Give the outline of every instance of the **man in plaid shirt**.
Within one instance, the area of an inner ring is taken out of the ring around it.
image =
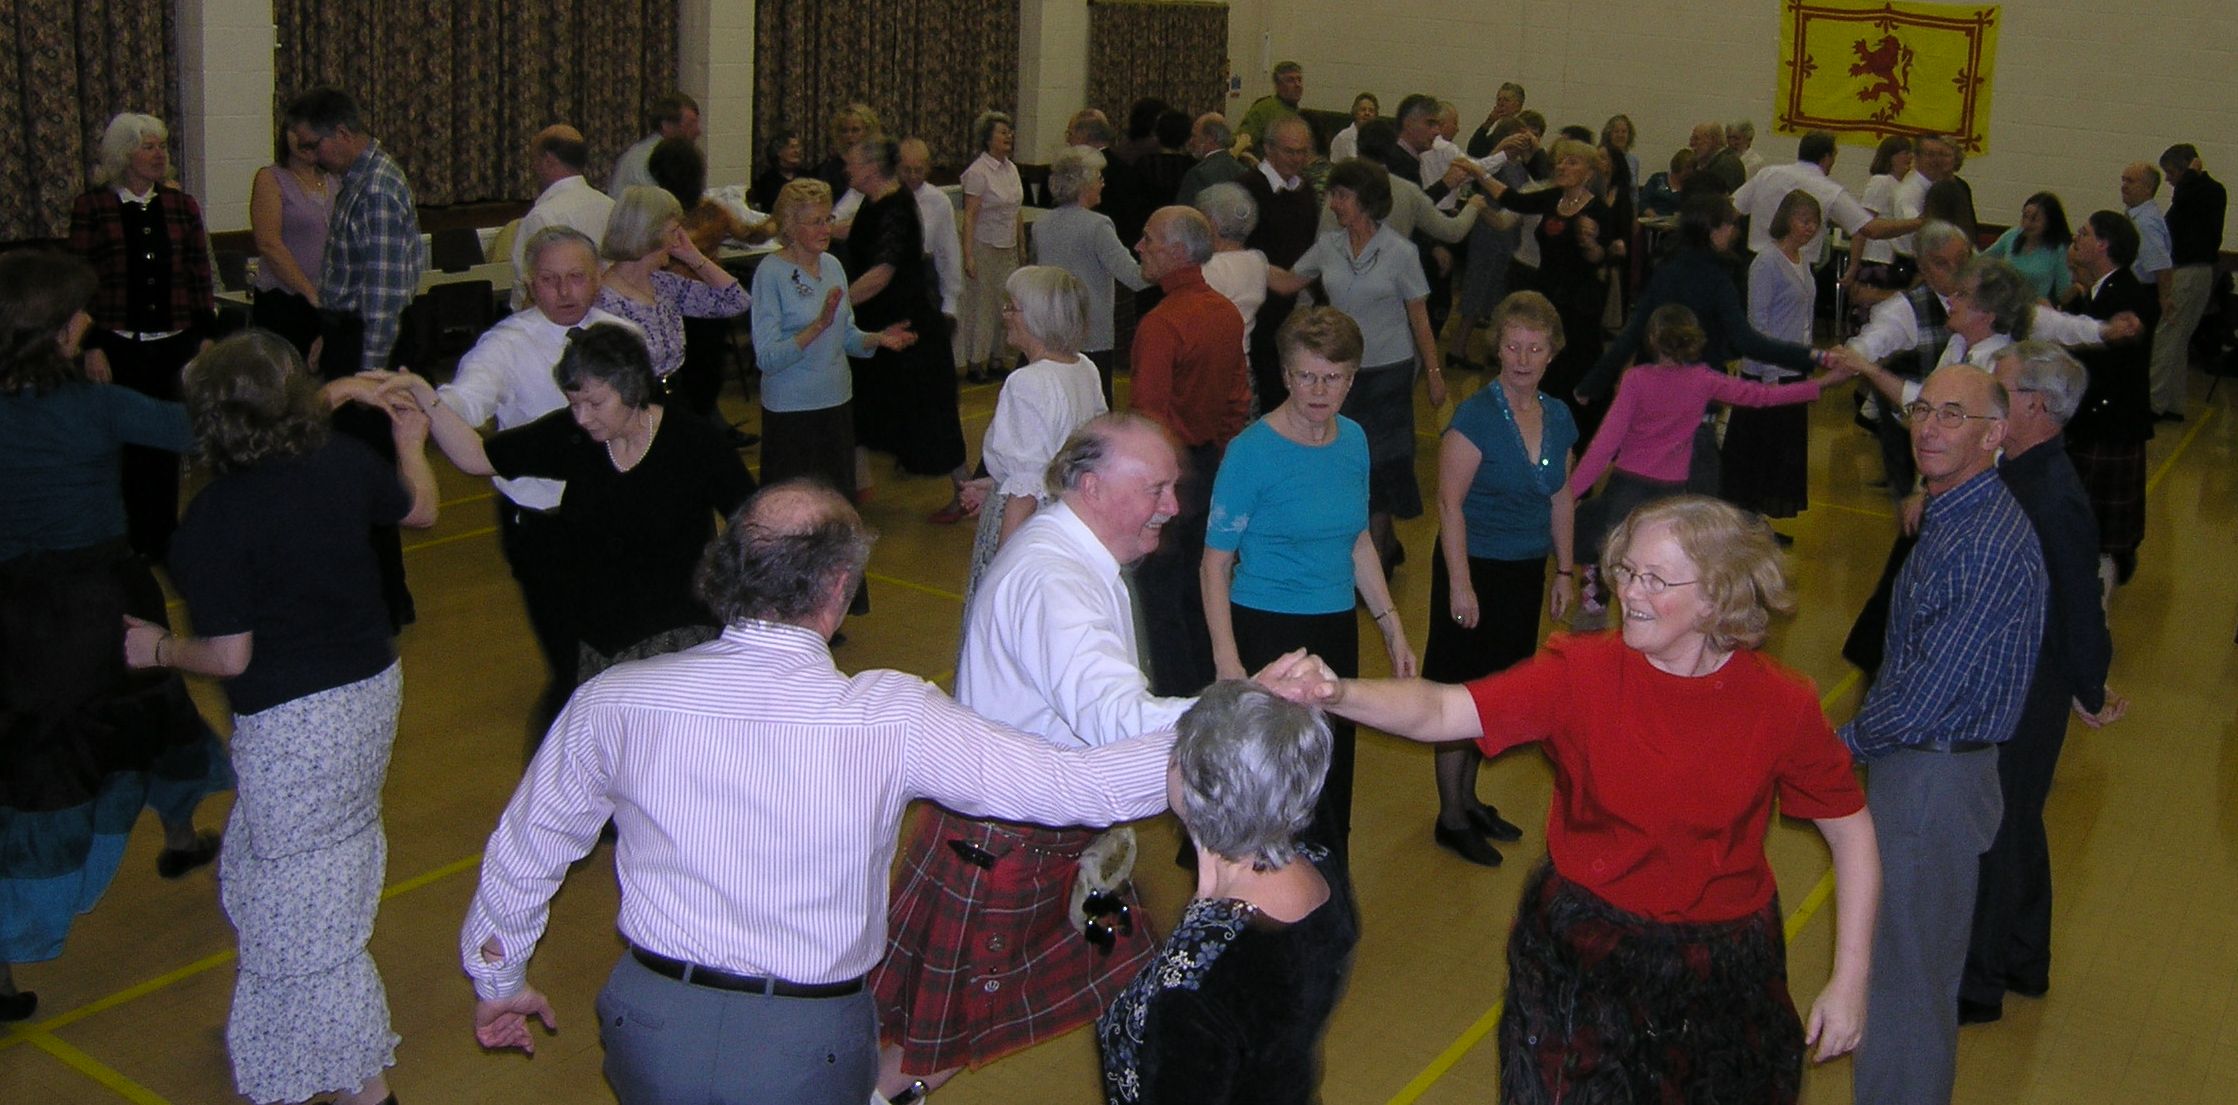
[[[403,310],[415,294],[428,260],[410,188],[399,165],[364,129],[355,100],[337,89],[319,88],[299,96],[286,110],[288,142],[343,179],[333,204],[320,288],[320,304],[328,346],[320,361],[330,379],[346,370],[387,368]],[[345,345],[361,327],[360,351],[354,361]]]

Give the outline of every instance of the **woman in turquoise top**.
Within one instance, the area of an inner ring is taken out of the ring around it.
[[[1462,683],[1499,672],[1532,655],[1537,645],[1542,595],[1549,615],[1559,620],[1576,600],[1573,560],[1574,501],[1566,483],[1579,433],[1567,406],[1538,391],[1546,371],[1565,341],[1560,315],[1551,302],[1537,292],[1518,292],[1501,302],[1491,321],[1501,371],[1496,381],[1460,404],[1440,442],[1437,500],[1441,525],[1440,554],[1433,567],[1429,637],[1423,665],[1425,679]],[[1488,840],[1520,840],[1521,830],[1475,796],[1481,752],[1467,742],[1437,751],[1435,767],[1440,809],[1433,839],[1470,862],[1497,867],[1503,857]],[[1556,587],[1546,591],[1546,559],[1554,554]]]
[[[2024,200],[2021,223],[2009,229],[1985,251],[1985,255],[2006,259],[2025,276],[2038,298],[2056,304],[2063,300],[2073,280],[2067,265],[2067,255],[2073,236],[2061,200],[2051,192],[2039,192]]]
[[[1394,606],[1368,528],[1369,448],[1360,426],[1339,414],[1364,350],[1360,327],[1335,307],[1318,307],[1296,311],[1279,329],[1276,342],[1289,391],[1286,402],[1244,430],[1228,447],[1213,486],[1202,569],[1203,602],[1219,678],[1239,678],[1293,649],[1304,647],[1339,671],[1359,671],[1354,590],[1364,599],[1385,643],[1394,676],[1414,676],[1417,664]],[[1350,825],[1353,727],[1331,718],[1334,742],[1328,777],[1307,838],[1341,854]]]

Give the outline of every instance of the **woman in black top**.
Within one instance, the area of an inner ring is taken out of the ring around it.
[[[232,751],[239,784],[218,867],[222,900],[239,938],[239,970],[226,1034],[237,1086],[253,1102],[299,1101],[335,1092],[350,1105],[391,1101],[383,1073],[395,1060],[385,991],[367,948],[386,867],[379,803],[401,703],[401,676],[368,528],[374,525],[430,526],[437,516],[437,488],[423,451],[428,422],[415,410],[392,411],[393,468],[355,438],[329,432],[328,401],[343,394],[370,400],[373,387],[360,379],[335,383],[323,394],[292,345],[269,331],[253,330],[222,341],[189,365],[183,380],[199,458],[217,474],[191,503],[173,541],[170,567],[199,635],[178,638],[154,624],[134,622],[125,634],[125,661],[134,668],[166,667],[222,679],[234,717]]]
[[[1237,680],[1215,683],[1179,721],[1167,786],[1173,806],[1197,848],[1198,890],[1160,951],[1097,1022],[1106,1098],[1111,1105],[1297,1103],[1318,1099],[1320,1043],[1329,1017],[1344,988],[1358,932],[1357,914],[1340,864],[1295,839],[1311,817],[1330,758],[1330,728],[1319,712],[1289,704],[1251,683]]]
[[[1513,213],[1542,215],[1536,234],[1541,248],[1540,290],[1556,306],[1563,323],[1567,341],[1546,375],[1544,390],[1566,400],[1602,350],[1601,318],[1606,294],[1600,268],[1608,255],[1605,236],[1614,230],[1614,216],[1607,202],[1592,189],[1598,155],[1592,146],[1569,138],[1553,142],[1553,188],[1519,192],[1494,179],[1486,186],[1489,196]],[[1581,411],[1581,431],[1587,428]]]
[[[721,627],[693,592],[692,577],[719,515],[727,517],[753,492],[756,483],[720,431],[700,418],[666,417],[644,342],[634,331],[613,322],[575,330],[553,374],[569,406],[484,440],[440,399],[427,381],[409,373],[397,373],[384,390],[408,395],[432,418],[432,435],[450,461],[469,474],[558,479],[567,484],[557,513],[566,529],[581,640],[579,675],[585,681],[613,664],[686,648],[715,638]]]
[[[754,180],[747,194],[748,206],[766,215],[774,213],[777,197],[785,185],[800,175],[804,156],[803,142],[791,128],[783,128],[770,137],[764,148],[764,170]]]

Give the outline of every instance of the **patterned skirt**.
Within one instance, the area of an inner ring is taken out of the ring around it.
[[[902,1070],[915,1075],[987,1063],[1093,1021],[1149,960],[1158,942],[1131,882],[1122,895],[1132,912],[1135,930],[1106,952],[1091,945],[1071,926],[1069,903],[1079,855],[1100,833],[1091,829],[1055,829],[973,820],[930,805],[923,812],[896,871],[886,959],[870,975],[884,1043],[903,1048]],[[995,857],[989,868],[967,861],[948,842],[958,839]]]
[[[328,1092],[354,1089],[393,1063],[398,1036],[391,1030],[383,983],[368,948],[385,872],[386,848],[380,802],[401,703],[402,669],[394,663],[373,677],[305,696],[235,720],[233,750],[240,783],[219,863],[221,902],[239,937],[239,970],[226,1034],[238,1091],[256,1103],[300,1101]]]
[[[1500,1024],[1502,1100],[1513,1105],[1727,1105],[1792,1105],[1799,1095],[1804,1049],[1802,1026],[1788,993],[1784,942],[1777,898],[1749,917],[1721,923],[1664,923],[1622,911],[1542,864],[1527,883],[1509,944],[1509,988]]]
[[[2132,554],[2141,544],[2146,525],[2146,489],[2148,466],[2145,442],[2127,443],[2069,443],[2069,453],[2098,523],[2100,551],[2105,554]]]

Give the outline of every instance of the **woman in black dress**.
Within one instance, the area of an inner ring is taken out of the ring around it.
[[[922,339],[904,349],[880,348],[869,357],[852,359],[858,450],[892,453],[902,471],[925,475],[946,474],[956,490],[968,475],[953,361],[934,289],[927,285],[917,201],[897,182],[898,144],[890,138],[872,138],[845,151],[848,184],[866,198],[854,218],[843,256],[858,328],[875,332],[903,322]],[[961,516],[954,494],[938,514]]]
[[[600,323],[574,333],[553,374],[569,406],[485,440],[439,399],[427,381],[409,373],[398,373],[384,389],[409,394],[431,418],[431,434],[448,458],[467,474],[560,479],[567,484],[557,513],[566,528],[581,639],[578,677],[583,681],[616,664],[683,649],[715,638],[721,626],[693,592],[693,577],[702,551],[715,534],[716,515],[728,517],[756,487],[734,449],[711,423],[692,417],[667,417],[644,342],[635,332],[615,323]]]
[[[1541,249],[1539,288],[1559,311],[1567,341],[1546,374],[1545,390],[1572,403],[1584,431],[1588,421],[1572,397],[1576,384],[1599,356],[1603,345],[1601,323],[1606,294],[1601,267],[1608,255],[1604,235],[1614,230],[1615,214],[1592,186],[1598,158],[1592,145],[1563,138],[1550,147],[1554,161],[1553,188],[1519,192],[1494,179],[1487,185],[1490,197],[1512,212],[1543,216],[1535,232]]]

